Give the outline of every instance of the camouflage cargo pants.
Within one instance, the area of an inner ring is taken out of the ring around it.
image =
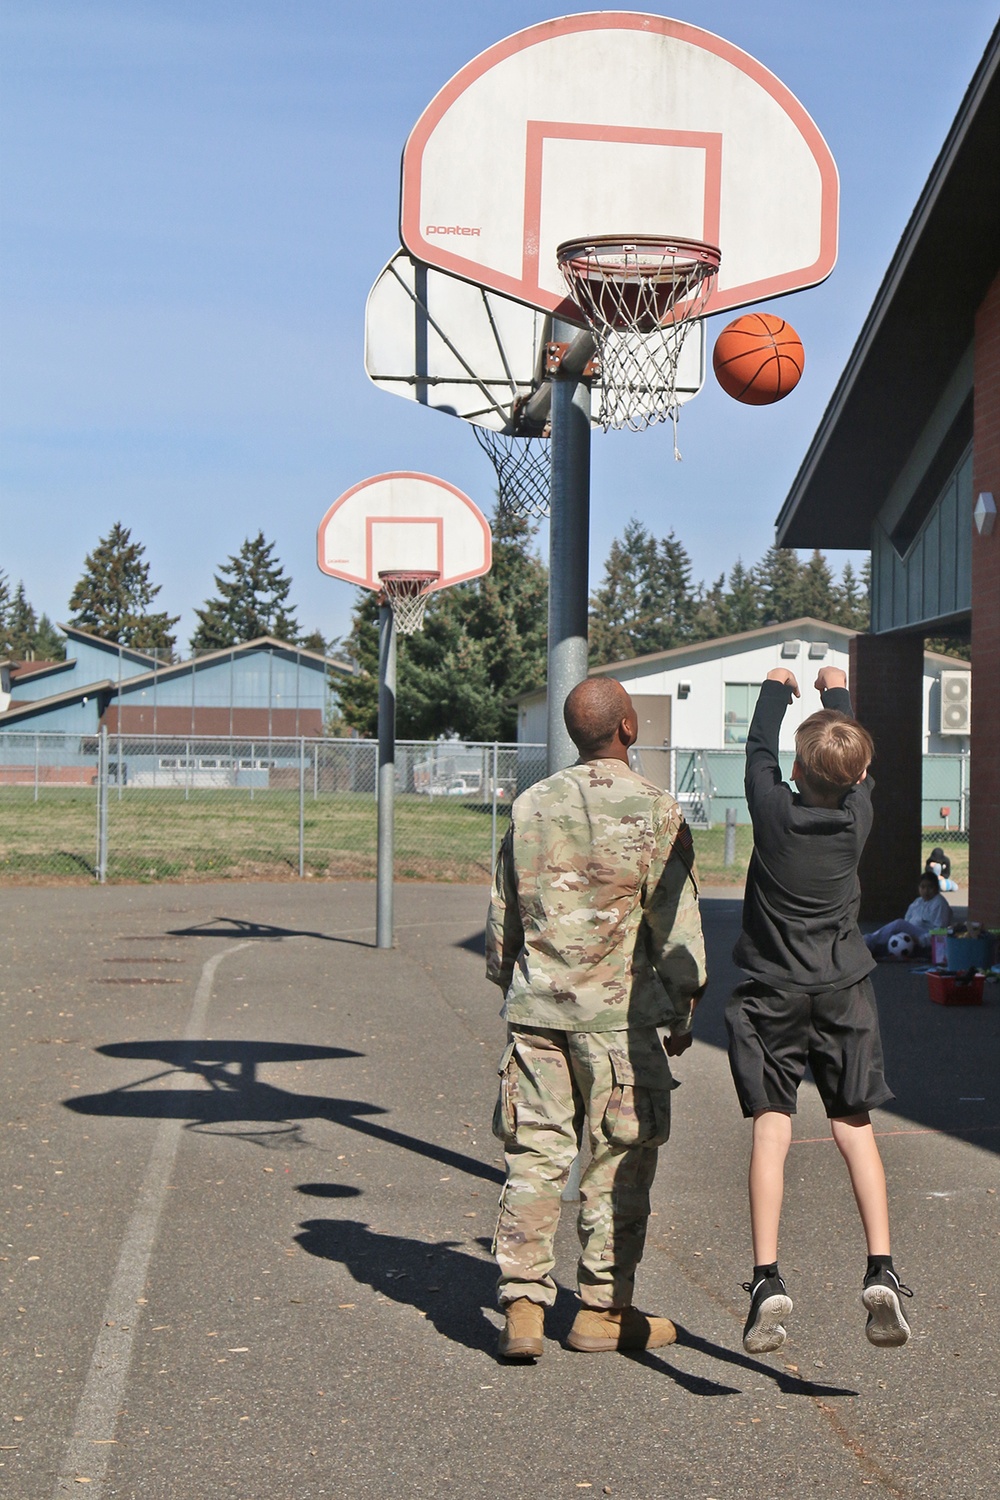
[[[512,1028],[500,1068],[500,1090],[492,1127],[505,1146],[506,1180],[502,1194],[493,1250],[500,1267],[498,1293],[501,1306],[523,1296],[547,1306],[555,1303],[554,1238],[560,1215],[561,1197],[586,1127],[591,1153],[580,1186],[578,1286],[582,1302],[595,1308],[631,1305],[635,1272],[643,1251],[658,1147],[669,1137],[671,1091],[675,1087],[661,1040],[654,1029],[594,1032]]]

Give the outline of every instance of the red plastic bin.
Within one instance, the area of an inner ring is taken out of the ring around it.
[[[983,1005],[984,976],[976,975],[969,978],[957,975],[928,973],[928,980],[930,999],[935,1003],[946,1006]]]

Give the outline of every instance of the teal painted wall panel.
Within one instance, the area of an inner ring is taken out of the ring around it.
[[[886,531],[877,520],[872,529],[872,633],[880,633],[924,624],[930,632],[937,621],[971,609],[972,452],[967,454],[948,481],[905,557],[900,557]]]

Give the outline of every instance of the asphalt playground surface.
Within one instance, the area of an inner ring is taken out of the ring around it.
[[[481,960],[485,890],[463,886],[398,886],[396,949],[375,950],[373,884],[308,884],[4,889],[0,1021],[3,1087],[0,1343],[0,1492],[9,1500],[86,1495],[92,1500],[313,1500],[317,1497],[616,1497],[620,1500],[839,1500],[843,1497],[987,1497],[998,1493],[998,1202],[1000,990],[990,987],[983,1008],[941,1009],[907,968],[880,966],[876,979],[894,1105],[875,1117],[890,1184],[896,1266],[917,1295],[905,1305],[915,1336],[902,1351],[868,1346],[860,1297],[864,1249],[848,1185],[811,1083],[803,1086],[787,1177],[781,1262],[794,1303],[787,1344],[776,1356],[746,1357],[740,1343],[750,1265],[744,1190],[749,1135],[727,1074],[722,1008],[736,977],[728,958],[740,916],[734,899],[705,900],[712,986],[697,1016],[695,1046],[675,1064],[674,1135],[662,1152],[637,1302],[679,1324],[678,1345],[648,1356],[576,1355],[561,1345],[574,1313],[574,1205],[566,1205],[558,1270],[561,1290],[538,1365],[499,1364],[491,1243],[501,1155],[488,1130],[504,1033]]]

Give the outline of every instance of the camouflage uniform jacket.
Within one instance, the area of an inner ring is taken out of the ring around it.
[[[499,851],[487,926],[487,976],[505,991],[504,1015],[509,1024],[575,1031],[600,1031],[639,1026],[669,1026],[677,1033],[690,1029],[693,996],[707,980],[692,839],[676,801],[614,758],[577,764],[533,786],[514,801],[511,824]]]

